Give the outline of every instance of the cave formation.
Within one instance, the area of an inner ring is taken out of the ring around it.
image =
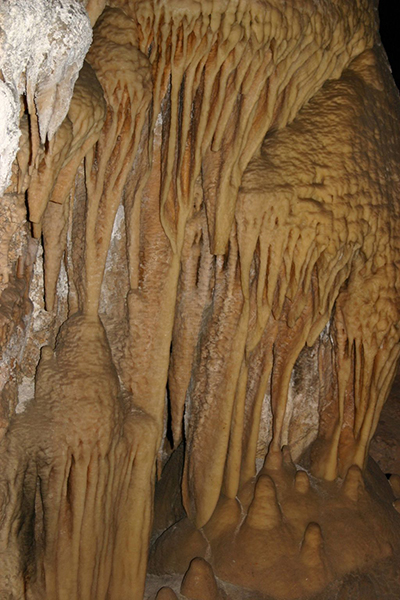
[[[369,0],[135,0],[5,0],[0,9],[0,192],[0,600],[125,600],[189,598],[193,600],[381,600],[400,597],[400,475],[387,478],[369,457],[369,446],[396,372],[399,357],[400,165],[400,102],[378,34],[377,2]]]

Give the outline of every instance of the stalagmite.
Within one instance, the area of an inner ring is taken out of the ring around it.
[[[156,599],[157,600],[177,600],[177,596],[176,595],[172,589],[167,587],[162,587],[157,594]]]
[[[195,558],[191,563],[182,583],[180,591],[186,598],[193,600],[222,600],[224,597],[219,591],[211,565],[203,559],[199,558]]]
[[[321,589],[329,578],[326,565],[326,559],[324,555],[324,542],[321,529],[318,523],[309,523],[305,532],[301,547],[300,557],[305,569],[307,591],[311,593],[315,590]]]
[[[310,487],[309,477],[305,471],[300,470],[296,472],[295,483],[295,490],[303,494],[308,492]]]
[[[369,458],[369,446],[396,372],[400,351],[399,217],[400,103],[378,36],[375,0],[81,0],[13,1],[0,8],[0,192],[0,597],[22,600],[99,600],[265,598],[292,600],[352,598],[399,596],[400,476],[392,473],[389,483]]]
[[[343,493],[350,499],[356,502],[358,501],[360,496],[364,490],[364,485],[362,473],[360,469],[357,465],[352,465],[349,469],[346,475],[343,485]]]
[[[316,523],[309,523],[305,532],[301,548],[301,558],[309,567],[319,567],[323,562],[323,539],[320,526]]]
[[[282,517],[276,496],[275,485],[272,479],[266,475],[261,475],[256,484],[254,498],[249,508],[246,523],[252,527],[259,529],[268,530],[280,525]]]

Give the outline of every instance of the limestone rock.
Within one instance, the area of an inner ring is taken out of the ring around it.
[[[6,122],[1,118],[2,126],[7,128],[1,142],[5,149],[0,149],[0,155],[6,162],[1,166],[0,193],[2,193],[9,181],[9,169],[18,149],[17,129],[20,113],[19,96],[26,94],[28,108],[33,122],[38,118],[40,141],[51,140],[67,113],[75,82],[92,39],[90,23],[82,5],[76,0],[9,0],[1,3],[0,16],[1,29],[0,34],[0,68],[3,78],[0,95],[1,117],[8,117]]]

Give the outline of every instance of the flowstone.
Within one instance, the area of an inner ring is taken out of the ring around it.
[[[0,342],[0,597],[25,600],[247,599],[256,600],[380,600],[400,597],[400,483],[394,472],[389,482],[369,456],[369,448],[397,369],[400,352],[400,103],[379,38],[375,0],[182,0],[90,0],[84,4],[75,0],[14,1],[2,3],[0,103],[6,145],[0,145],[0,234]]]

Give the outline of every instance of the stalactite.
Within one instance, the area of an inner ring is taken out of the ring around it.
[[[137,35],[135,24],[126,17],[122,11],[111,9],[105,11],[96,24],[93,43],[87,58],[94,68],[105,93],[108,109],[106,120],[97,145],[86,156],[86,182],[88,193],[88,203],[86,241],[86,253],[87,289],[86,293],[85,310],[92,314],[97,314],[103,273],[115,216],[120,203],[127,176],[135,158],[150,99],[150,77],[147,60],[136,47]]]
[[[187,391],[189,386],[192,367],[196,351],[196,347],[204,320],[205,307],[210,307],[212,300],[213,268],[214,258],[209,249],[207,223],[200,185],[198,191],[199,201],[196,206],[197,210],[187,224],[187,229],[185,233],[185,242],[182,250],[181,265],[171,350],[171,360],[169,369],[168,388],[171,405],[172,428],[174,445],[178,446],[182,438],[183,430],[183,418]]]
[[[375,182],[367,187],[352,158],[360,152],[359,140],[372,139],[370,131],[355,135],[354,112],[360,116],[371,110],[379,88],[366,87],[377,60],[367,52],[353,63],[339,82],[329,82],[287,128],[270,133],[245,173],[236,207],[237,253],[235,268],[229,269],[235,247],[231,241],[224,259],[227,280],[219,278],[217,258],[213,300],[200,339],[200,346],[188,392],[186,429],[187,453],[183,490],[186,509],[198,527],[210,519],[202,529],[215,552],[213,562],[219,576],[239,583],[241,570],[237,557],[257,539],[253,528],[268,526],[264,512],[273,510],[274,502],[260,501],[260,513],[252,523],[253,505],[244,499],[255,471],[262,404],[268,394],[272,407],[272,439],[263,470],[270,474],[283,494],[281,445],[287,435],[289,382],[304,346],[320,346],[320,381],[320,394],[325,396],[321,411],[319,431],[311,455],[312,472],[330,481],[346,475],[342,494],[352,502],[357,502],[364,485],[360,468],[365,468],[368,445],[394,374],[399,350],[399,338],[395,332],[398,319],[391,269],[396,259],[396,242],[389,244],[378,219],[371,221],[371,211],[387,221],[396,211],[392,187],[382,190],[382,179],[370,169],[368,176]],[[304,572],[294,575],[298,586],[304,585],[302,594],[314,594],[339,574],[325,554],[325,542],[311,502],[308,522],[303,523],[300,559]],[[220,292],[227,302],[235,281],[240,281],[242,300],[239,309],[228,309],[221,320],[225,324],[236,319],[233,331],[234,348],[227,354],[225,338],[210,332]],[[230,533],[221,533],[218,491],[233,499],[238,492],[248,516],[243,526],[239,516],[232,519]],[[233,403],[223,404],[229,396],[223,388],[225,377],[206,348],[217,342],[214,356],[243,356],[234,366],[226,362],[234,382]],[[182,545],[179,528],[166,536],[159,548]],[[307,475],[296,477],[296,490],[307,495],[311,487]],[[236,336],[244,314],[247,320],[244,354]],[[342,154],[333,156],[325,140],[341,139]],[[247,585],[272,592],[271,583],[251,582],[247,571]],[[274,551],[249,549],[250,553],[267,559]],[[220,555],[220,547],[232,548],[231,558]],[[317,167],[307,158],[312,151],[320,158]],[[385,127],[396,127],[388,109]],[[383,544],[377,550],[383,558],[391,551]],[[398,153],[393,145],[390,161],[396,162]],[[235,573],[228,573],[230,561],[235,560]],[[276,596],[290,593],[275,589]],[[281,546],[286,533],[279,532]],[[157,564],[157,545],[152,560]],[[324,339],[329,334],[329,351]],[[348,164],[355,164],[348,176]],[[352,561],[349,547],[346,560]],[[253,502],[256,507],[257,483]],[[352,107],[347,114],[343,107]]]
[[[235,0],[224,10],[217,2],[207,6],[191,4],[175,15],[175,7],[162,2],[155,12],[153,3],[139,2],[131,10],[141,29],[141,51],[148,55],[154,71],[154,98],[153,127],[166,93],[169,102],[166,136],[168,140],[161,184],[161,220],[173,247],[179,247],[184,224],[179,229],[174,221],[175,201],[181,211],[191,206],[195,184],[201,167],[211,246],[217,255],[225,252],[234,217],[235,201],[243,172],[260,145],[270,125],[283,127],[294,118],[300,108],[327,78],[338,76],[346,62],[372,44],[367,13],[357,12],[351,15],[348,31],[343,30],[342,7],[331,11],[336,27],[323,29],[318,9],[310,4],[303,13],[290,6],[286,15],[270,3],[251,3]],[[325,39],[325,53],[318,57],[321,34]],[[309,36],[287,35],[290,30],[301,32],[306,27]],[[346,50],[334,40],[349,37]],[[282,102],[285,95],[293,96],[293,102]],[[326,52],[329,39],[331,43],[332,54]],[[170,192],[173,172],[176,183]]]
[[[160,483],[156,504],[162,514],[156,522],[149,567],[159,575],[173,569],[185,578],[173,589],[181,594],[223,599],[224,593],[215,575],[234,585],[279,598],[311,597],[354,571],[398,557],[398,494],[379,484],[387,496],[370,493],[377,480],[367,467],[369,445],[394,375],[400,352],[398,292],[398,105],[377,44],[375,17],[370,0],[328,2],[210,1],[179,3],[164,0],[88,1],[94,38],[69,103],[58,106],[59,94],[75,80],[75,67],[68,63],[63,77],[46,67],[40,79],[27,72],[26,89],[13,82],[24,94],[21,144],[7,193],[17,202],[25,192],[34,236],[43,241],[45,302],[49,328],[35,379],[35,397],[0,436],[0,556],[6,555],[4,576],[0,573],[0,594],[16,597],[93,600],[143,597],[156,465],[181,486],[185,517],[179,494]],[[16,278],[30,280],[32,265],[6,257],[2,289]],[[3,245],[8,248],[15,230],[6,227]],[[16,78],[0,59],[3,77]],[[156,597],[177,597],[166,586]]]
[[[4,111],[13,111],[13,127],[7,127],[3,159],[13,160],[18,149],[15,127],[20,112],[19,99],[21,95],[25,95],[31,126],[31,146],[30,171],[39,166],[37,162],[40,145],[51,140],[65,118],[75,82],[91,41],[91,33],[89,19],[80,3],[72,0],[53,0],[50,4],[42,0],[33,2],[4,2],[1,8],[3,26],[2,31],[0,67],[2,74],[2,81],[13,100],[11,107],[2,87],[2,105],[3,116],[7,115],[11,125],[11,116]],[[5,181],[0,182],[0,192],[4,193]]]

